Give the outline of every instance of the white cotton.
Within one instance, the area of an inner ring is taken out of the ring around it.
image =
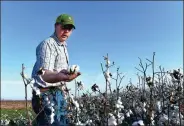
[[[143,120],[139,120],[137,123],[141,126],[144,126],[144,124]]]
[[[110,77],[108,69],[105,73],[105,78],[108,80],[106,81],[110,81],[111,78]]]
[[[111,78],[109,77],[107,78],[106,78],[108,82],[110,82]]]
[[[144,101],[143,103],[143,107],[146,107],[146,103]]]
[[[132,114],[134,113],[129,109],[129,113]]]
[[[4,121],[4,125],[8,125],[10,121],[6,119]]]
[[[86,126],[87,125],[91,124],[92,122],[93,121],[88,119],[85,123],[84,125]]]
[[[70,66],[68,71],[71,73],[75,73],[79,71],[80,69],[78,65],[72,65],[71,68]]]
[[[117,117],[118,115],[118,122],[120,125],[125,118],[123,113],[118,113]]]
[[[132,123],[132,126],[138,126],[138,122],[136,121]]]
[[[159,101],[157,101],[157,108],[160,113],[161,111],[161,102]]]
[[[54,108],[51,106],[49,106],[49,108],[51,111],[50,120],[52,124],[54,121],[54,116],[55,116],[54,112]]]
[[[80,104],[82,108],[83,108],[83,104]]]
[[[75,101],[73,97],[75,97],[69,93],[69,97],[70,97],[72,102],[77,109],[78,111],[79,109],[79,105],[77,101]]]
[[[27,74],[24,73],[23,77],[26,78],[28,77]]]
[[[132,126],[136,126],[141,125],[139,126],[144,126],[144,122],[141,120],[137,121],[136,121],[132,123]]]
[[[147,111],[146,108],[143,108],[143,111],[146,112]]]
[[[108,59],[107,64],[110,65],[110,61]]]
[[[73,105],[74,104],[76,108],[79,108],[79,105],[77,101],[73,101]]]
[[[126,114],[127,117],[130,117],[130,113],[128,111]]]
[[[75,124],[78,126],[83,126],[83,124],[79,121]]]
[[[47,101],[47,104],[51,106],[50,104],[51,102],[49,101],[51,100]]]
[[[164,114],[160,117],[159,122],[166,122],[168,120],[168,116]]]
[[[121,97],[119,97],[117,102],[118,104],[122,104],[121,99]]]
[[[116,119],[113,114],[109,113],[110,118],[108,120],[108,126],[116,126],[117,124]]]
[[[120,105],[118,104],[116,104],[116,108],[120,108]]]
[[[115,106],[116,108],[122,110],[120,109],[124,109],[124,106],[120,104],[117,103]]]

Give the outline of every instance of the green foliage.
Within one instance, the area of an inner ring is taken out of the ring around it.
[[[26,113],[26,109],[1,109],[1,115],[0,119],[1,121],[1,125],[10,126],[23,126],[27,125],[28,121],[28,119]],[[33,120],[35,116],[35,113],[30,109],[29,108],[28,113],[29,115],[31,120]],[[36,126],[36,124],[35,119],[32,123],[32,126]]]

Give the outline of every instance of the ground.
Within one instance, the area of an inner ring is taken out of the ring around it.
[[[25,100],[2,100],[1,103],[1,109],[21,109],[26,108],[26,104]],[[31,108],[31,101],[28,101],[28,108]]]

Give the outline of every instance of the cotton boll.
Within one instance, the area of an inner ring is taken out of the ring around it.
[[[134,113],[129,109],[129,113],[132,114]]]
[[[111,78],[109,77],[107,78],[106,78],[108,82],[110,82]]]
[[[78,126],[83,126],[83,124],[79,121],[75,124]]]
[[[26,78],[28,78],[27,74],[24,73],[23,77]]]
[[[118,123],[121,124],[124,119],[125,118],[123,113],[118,113]]]
[[[78,105],[77,101],[73,101],[73,105],[74,104],[76,108],[79,108],[79,103]]]
[[[8,125],[10,121],[6,119],[4,121],[4,125]]]
[[[108,80],[106,81],[110,81],[110,78],[109,71],[106,71],[105,74],[105,78]]]
[[[136,121],[132,123],[132,126],[138,126],[138,122]]]
[[[80,105],[83,109],[83,104],[81,104]]]
[[[157,103],[157,108],[158,112],[161,112],[161,102],[159,100]]]
[[[130,117],[130,113],[128,111],[126,114],[127,117]]]
[[[143,107],[146,107],[146,103],[144,101],[143,103]]]
[[[51,120],[51,125],[54,121],[54,116],[55,116],[53,112],[52,113],[50,116]]]
[[[120,108],[120,105],[118,104],[116,104],[116,108]]]
[[[110,65],[110,61],[108,59],[107,64]]]
[[[136,121],[132,123],[132,126],[145,126],[143,121],[141,120],[137,121]]]
[[[116,126],[117,125],[116,120],[116,119],[113,114],[109,113],[109,117],[110,117],[108,120],[108,125],[111,126]]]
[[[160,117],[159,121],[162,122],[166,122],[168,120],[168,116],[164,114]]]
[[[79,71],[79,66],[77,65],[72,65],[71,68],[70,66],[68,71],[71,73],[75,73]]]
[[[146,108],[143,108],[143,111],[146,112],[147,111]]]
[[[140,119],[137,123],[141,126],[144,126],[144,122],[141,120]]]
[[[119,97],[117,103],[121,105],[122,104],[121,99],[121,97]]]
[[[93,121],[88,119],[85,123],[85,126],[91,124],[92,122]]]

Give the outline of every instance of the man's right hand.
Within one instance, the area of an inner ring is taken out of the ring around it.
[[[61,72],[59,73],[62,79],[63,78],[62,82],[63,81],[69,82],[73,80],[82,74],[80,72],[74,73],[70,73],[66,70],[61,70],[63,71],[59,71]]]

